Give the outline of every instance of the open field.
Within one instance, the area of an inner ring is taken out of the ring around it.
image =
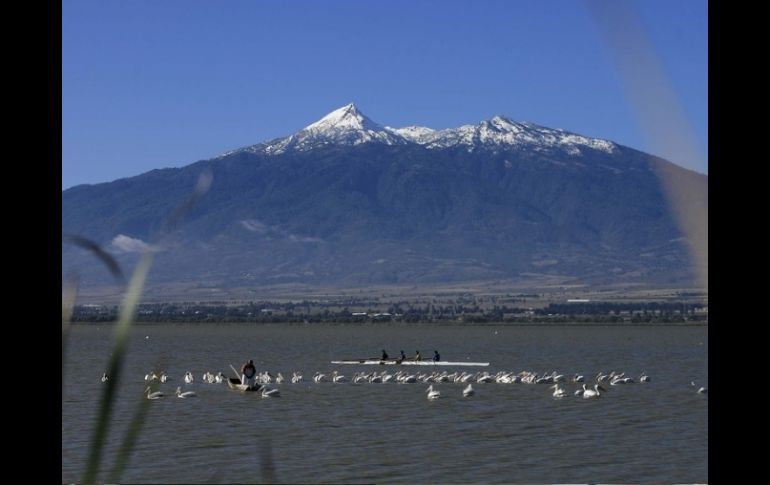
[[[551,303],[562,303],[572,299],[586,299],[594,301],[619,302],[683,301],[708,303],[708,290],[696,288],[657,286],[634,283],[605,286],[591,286],[562,278],[540,275],[528,280],[524,283],[507,281],[481,282],[424,286],[404,285],[376,285],[356,287],[325,287],[291,284],[226,288],[215,285],[193,284],[159,285],[149,282],[141,300],[145,303],[183,302],[226,302],[236,304],[255,301],[287,302],[309,300],[321,300],[340,301],[350,299],[376,299],[383,303],[394,303],[406,300],[417,302],[421,300],[448,301],[463,297],[500,300],[515,299],[517,303],[526,303],[534,308],[541,308]],[[107,305],[119,303],[124,289],[119,286],[90,287],[82,285],[78,300],[78,304],[98,304]]]

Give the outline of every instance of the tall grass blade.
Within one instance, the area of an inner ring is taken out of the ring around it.
[[[259,452],[261,459],[260,470],[261,468],[262,479],[263,483],[276,483],[275,469],[275,465],[272,454],[272,447],[270,439],[268,438],[261,441],[259,447]]]
[[[99,413],[89,452],[89,456],[83,481],[85,483],[94,483],[96,478],[101,460],[101,455],[110,420],[114,400],[119,381],[128,341],[130,327],[135,318],[139,299],[155,254],[155,250],[148,250],[142,256],[134,272],[125,295],[116,327],[112,354],[108,366],[108,374],[109,378],[99,405]]]
[[[146,399],[141,399],[132,418],[118,454],[109,479],[109,483],[118,483],[122,474],[126,467],[137,439],[145,423],[150,404],[150,400]],[[150,384],[151,392],[155,391],[154,385]]]
[[[113,349],[108,366],[108,378],[99,407],[99,412],[89,451],[89,456],[83,480],[84,483],[94,483],[98,474],[103,449],[126,351],[131,324],[135,321],[139,299],[146,282],[158,245],[151,245],[143,254],[135,269],[123,300],[115,330]],[[144,398],[140,403],[121,446],[119,454],[111,476],[117,482],[127,463],[148,411],[146,400]],[[210,187],[212,179],[211,171],[205,171],[199,177],[193,194],[174,211],[158,236],[159,241],[187,214]],[[120,268],[112,257],[91,241],[77,236],[70,236],[71,241],[94,252],[113,271],[116,267],[121,276]]]
[[[63,393],[66,343],[76,300],[79,278],[77,274],[73,273],[68,275],[63,286],[62,305],[62,375],[61,384]],[[105,251],[95,242],[83,237],[74,235],[62,235],[63,241],[69,241],[91,252],[108,267],[113,276],[121,283],[124,279],[122,271],[119,265],[115,259]]]
[[[163,236],[172,230],[181,220],[197,203],[200,199],[209,189],[213,180],[213,176],[210,170],[206,170],[200,174],[193,192],[187,200],[182,203],[175,209],[161,229],[161,236]]]
[[[63,240],[69,241],[78,246],[91,252],[106,265],[115,279],[122,283],[124,280],[124,275],[117,261],[99,245],[93,241],[81,236],[63,234]]]

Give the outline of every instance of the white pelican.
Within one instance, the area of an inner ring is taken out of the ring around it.
[[[704,387],[699,387],[697,391],[697,393],[704,394],[708,392],[708,389]],[[692,386],[697,387],[694,381],[692,381],[691,384]]]
[[[103,373],[102,377],[101,378],[101,382],[104,382],[108,381],[108,378],[106,374],[107,373]]]
[[[368,378],[365,374],[356,372],[354,375],[353,380],[354,383],[361,383],[368,382]]]
[[[215,382],[218,383],[222,383],[224,382],[226,378],[224,374],[221,372],[219,372],[215,377]]]
[[[284,378],[280,372],[278,372],[275,380],[276,384],[281,384],[284,380]]]
[[[372,383],[382,383],[383,381],[382,377],[381,375],[377,375],[376,372],[374,372],[369,379],[369,382]]]
[[[616,376],[611,380],[610,384],[613,385],[623,384],[634,383],[633,379],[629,377],[624,377],[623,374]]]
[[[151,392],[151,388],[148,386],[145,390],[146,393],[147,391],[147,399],[158,399],[164,397],[164,393],[160,392],[161,391]]]
[[[604,390],[597,384],[594,385],[594,389],[586,389],[584,383],[583,388],[584,386],[583,398],[596,398],[601,396],[600,392],[599,391],[600,389]]]
[[[297,383],[301,382],[302,378],[303,378],[302,374],[297,372],[293,372],[292,377],[292,383]]]
[[[642,382],[650,382],[650,378],[646,373],[642,373],[642,374],[639,379],[641,383]]]
[[[181,387],[177,387],[176,392],[177,397],[182,398],[196,397],[197,395],[195,392],[191,391],[181,392]]]
[[[432,385],[430,385],[427,389],[427,398],[430,400],[438,399],[441,395],[440,391],[436,390],[434,390]]]
[[[467,384],[469,385],[463,390],[463,396],[465,397],[469,397],[474,395],[475,394],[475,390],[473,388],[471,384]]]
[[[264,387],[261,394],[263,398],[272,397],[280,397],[280,391],[277,389],[270,389],[266,387]]]
[[[189,384],[193,382],[194,380],[193,374],[189,371],[185,374],[185,375],[184,379],[185,383]]]
[[[554,390],[553,397],[557,397],[559,398],[564,396],[565,394],[565,390],[558,385],[558,383],[553,386],[550,387],[554,388]]]
[[[495,378],[489,375],[489,374],[485,372],[478,377],[477,376],[476,382],[479,383],[490,383],[495,381]]]
[[[164,372],[161,372],[160,381],[164,383],[171,378]]]
[[[600,371],[597,375],[596,379],[598,383],[599,382],[604,382],[608,380],[610,375],[604,374]]]
[[[585,380],[584,376],[577,374],[575,374],[573,378],[573,382],[579,382],[581,383],[585,381]]]
[[[326,375],[319,372],[316,372],[313,378],[313,380],[317,383],[326,382],[329,380],[328,379]]]

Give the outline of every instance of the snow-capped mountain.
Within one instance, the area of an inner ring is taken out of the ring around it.
[[[407,142],[401,135],[395,134],[374,122],[359,111],[354,104],[350,103],[328,114],[316,122],[312,123],[293,135],[250,147],[245,150],[270,154],[279,154],[289,151],[308,151],[325,145],[346,145],[350,146],[370,142],[376,142],[388,145],[402,144]]]
[[[675,186],[688,187],[688,200],[707,211],[708,178],[651,155],[607,141],[496,116],[476,124],[438,131],[416,125],[393,129],[373,122],[350,104],[291,135],[180,168],[162,169],[108,183],[74,187],[62,192],[62,232],[84,236],[111,250],[122,264],[134,264],[137,251],[155,243],[154,237],[183,201],[187,201],[202,172],[210,172],[211,188],[164,245],[152,272],[159,289],[210,295],[227,288],[239,288],[251,295],[254,284],[278,284],[358,287],[373,284],[431,285],[435,283],[549,280],[607,284],[689,282],[687,242],[677,224],[661,182],[661,173]],[[63,248],[62,275],[77,269],[89,285],[114,284],[111,276],[93,256],[75,247]]]
[[[581,155],[581,149],[585,148],[612,153],[617,146],[610,141],[582,136],[559,129],[553,129],[526,122],[516,122],[499,115],[475,125],[464,125],[457,128],[438,130],[420,126],[409,126],[401,128],[384,127],[376,123],[359,111],[354,104],[350,103],[328,114],[316,122],[309,125],[293,135],[225,153],[223,157],[239,151],[268,154],[280,154],[289,151],[305,152],[322,146],[335,145],[351,146],[371,142],[393,145],[414,143],[430,149],[461,146],[470,151],[478,149],[523,148],[538,150],[562,150],[572,155]]]

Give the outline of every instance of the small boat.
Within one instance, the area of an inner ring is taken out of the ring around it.
[[[258,384],[251,386],[249,386],[241,383],[241,380],[236,378],[228,378],[228,386],[232,389],[243,391],[259,391],[263,388]]]
[[[347,364],[370,365],[393,365],[416,366],[488,366],[491,364],[487,362],[463,362],[441,361],[435,361],[430,360],[420,361],[409,360],[389,359],[385,360],[379,359],[373,359],[355,359],[331,361],[332,364]]]

